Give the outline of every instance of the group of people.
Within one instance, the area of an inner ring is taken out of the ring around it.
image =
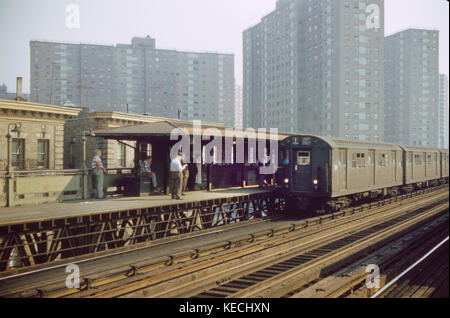
[[[171,195],[172,199],[181,200],[185,193],[189,177],[189,172],[187,164],[183,164],[184,156],[180,151],[177,156],[171,161],[170,166]],[[97,199],[104,199],[103,186],[103,177],[107,172],[102,163],[101,156],[102,155],[101,150],[97,149],[92,161],[92,167],[94,179],[94,184],[96,189]],[[147,177],[151,178],[154,191],[161,192],[161,189],[158,187],[156,175],[151,169],[152,158],[151,156],[147,156],[140,166],[140,177]]]

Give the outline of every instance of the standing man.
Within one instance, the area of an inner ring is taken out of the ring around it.
[[[173,158],[170,164],[171,191],[172,199],[181,200],[182,200],[181,196],[182,190],[182,177],[183,171],[186,167],[186,165],[182,166],[181,161],[182,155],[179,151],[178,155]]]
[[[140,175],[144,177],[150,177],[152,180],[152,186],[155,191],[160,192],[160,190],[157,185],[157,182],[156,175],[151,169],[152,158],[153,157],[149,156],[142,162],[140,169]]]
[[[102,153],[100,149],[96,149],[95,154],[92,161],[92,166],[94,178],[94,184],[96,188],[97,196],[98,199],[103,199],[103,175],[107,173],[106,169],[104,169],[101,159],[101,157]]]
[[[188,168],[184,168],[183,170],[182,183],[182,196],[183,196],[187,195],[185,194],[189,177],[189,170]],[[182,164],[184,164],[185,158],[183,154],[182,160]],[[188,167],[187,163],[185,166]]]

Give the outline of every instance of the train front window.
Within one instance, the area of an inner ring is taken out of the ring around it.
[[[298,151],[297,154],[297,165],[310,165],[310,152],[306,151]]]
[[[279,162],[280,162],[284,165],[290,164],[289,163],[289,151],[286,149],[280,149],[279,154]]]

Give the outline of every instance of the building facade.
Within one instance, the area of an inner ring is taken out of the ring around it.
[[[79,108],[55,106],[32,103],[22,101],[0,100],[0,171],[7,171],[9,162],[14,170],[62,169],[63,169],[64,139],[64,126],[66,121],[70,118],[78,116],[81,110]],[[9,161],[7,133],[10,132],[12,145],[11,162]]]
[[[410,29],[385,37],[385,74],[386,78],[385,85],[385,141],[410,145],[429,146],[438,146],[439,88],[439,32],[434,30],[414,29]]]
[[[342,137],[359,140],[383,140],[384,76],[383,64],[384,38],[384,0],[363,1],[293,0],[277,1],[277,10],[262,18],[262,22],[245,31],[243,36],[244,46],[244,87],[243,91],[244,111],[244,126],[249,127],[277,128],[281,131],[312,133],[320,135]]]
[[[449,99],[448,101],[449,95],[449,83],[448,76],[444,74],[440,74],[439,79],[439,147],[444,148],[449,148]]]
[[[104,167],[109,169],[134,168],[135,146],[135,142],[110,140],[93,136],[89,136],[90,131],[136,125],[154,122],[161,120],[162,118],[143,115],[138,115],[116,112],[89,112],[89,109],[83,108],[79,116],[68,119],[64,128],[64,169],[81,169],[83,161],[81,136],[84,130],[88,136],[86,140],[86,161],[89,169],[93,156],[94,158],[96,149],[102,150],[102,160]]]
[[[233,112],[234,96],[234,54],[180,52],[175,50],[156,49],[155,40],[147,36],[143,38],[134,37],[130,44],[118,44],[114,46],[83,44],[58,43],[34,41],[30,41],[31,85],[31,100],[59,105],[70,104],[87,107],[92,111],[115,111],[183,119],[190,120],[196,119],[213,122],[219,122],[233,127],[234,121],[228,114]]]
[[[235,123],[234,127],[240,129],[244,128],[243,127],[243,96],[242,85],[236,85],[235,88],[235,92],[234,113],[234,123]]]

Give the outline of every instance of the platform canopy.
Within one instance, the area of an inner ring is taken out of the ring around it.
[[[230,176],[237,176],[237,170],[244,176],[245,170],[258,169],[256,157],[259,152],[261,138],[265,139],[264,148],[272,150],[272,141],[278,142],[290,136],[283,133],[271,134],[270,130],[262,131],[260,135],[256,130],[238,130],[218,124],[201,122],[194,122],[178,120],[163,119],[154,122],[122,127],[97,130],[93,132],[96,137],[112,140],[116,140],[121,143],[125,141],[135,141],[135,145],[126,145],[135,149],[135,167],[137,171],[143,159],[151,152],[152,160],[152,170],[163,177],[163,182],[158,183],[167,186],[170,157],[174,145],[180,141],[180,148],[186,156],[187,162],[196,162],[198,172],[197,176],[200,181],[203,168],[207,176],[208,189],[211,188],[213,171],[211,166],[222,166],[224,162],[227,169],[226,174]],[[220,142],[222,149],[216,153],[217,145],[215,140],[227,137],[234,140],[231,151],[226,142]],[[242,141],[244,154],[243,158],[244,162],[237,162],[237,148]],[[179,135],[184,135],[188,137],[190,147],[186,148]],[[213,163],[208,164],[205,156],[207,152],[209,157],[214,156]],[[199,140],[202,148],[195,148]],[[194,149],[198,149],[202,155],[199,156]],[[215,170],[214,175],[221,174]],[[213,146],[208,144],[214,140]],[[220,154],[222,159],[215,157]],[[170,139],[173,133],[175,138]],[[239,169],[235,168],[239,165]]]
[[[206,123],[201,122],[201,125],[194,125],[194,123],[189,121],[175,120],[162,120],[160,121],[136,125],[98,130],[94,131],[96,136],[108,139],[133,140],[158,138],[159,137],[164,137],[169,138],[172,133],[176,133],[176,129],[183,130],[191,136],[201,135],[218,136],[225,137],[227,131],[232,134],[232,137],[254,139],[258,138],[258,132],[252,129],[246,130],[239,130],[224,126],[220,124]],[[278,140],[282,140],[291,135],[284,133],[278,133],[275,139]],[[270,131],[267,130],[265,136],[267,140],[271,140]]]

